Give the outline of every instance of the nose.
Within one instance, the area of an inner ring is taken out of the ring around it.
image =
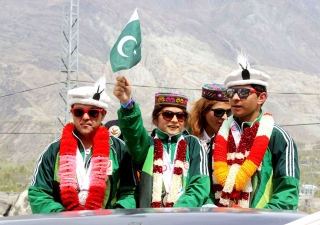
[[[177,116],[175,115],[174,115],[171,121],[178,122]]]
[[[240,98],[238,94],[239,93],[235,93],[233,97],[230,99],[240,100]]]
[[[229,117],[227,117],[227,113],[225,112],[221,118],[224,120],[225,120]]]
[[[90,119],[90,115],[89,117],[88,113],[85,112],[82,118],[84,120],[89,120]]]

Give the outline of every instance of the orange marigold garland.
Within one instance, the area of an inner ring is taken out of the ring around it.
[[[213,166],[214,170],[213,175],[213,186],[215,193],[215,205],[228,207],[233,201],[241,207],[249,207],[249,196],[250,184],[249,180],[261,164],[263,157],[268,146],[270,136],[273,128],[274,122],[271,114],[265,113],[259,122],[255,122],[251,128],[247,127],[243,131],[237,150],[230,127],[233,121],[233,117],[224,122],[215,140],[215,148],[213,152]]]
[[[109,155],[110,151],[109,140],[109,133],[107,129],[101,126],[97,131],[93,141],[93,153],[91,161],[90,184],[87,198],[84,205],[81,205],[78,196],[79,188],[77,183],[76,166],[76,153],[78,148],[77,144],[77,140],[73,134],[74,126],[71,122],[64,127],[60,144],[59,170],[58,175],[60,179],[60,191],[62,204],[66,209],[67,211],[76,210],[88,210],[101,209],[104,199],[106,187],[107,169],[109,162]]]

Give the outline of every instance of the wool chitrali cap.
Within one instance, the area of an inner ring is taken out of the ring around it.
[[[187,108],[188,98],[184,95],[176,93],[163,92],[159,92],[155,94],[155,105],[168,106],[173,106],[185,109]]]
[[[247,56],[244,52],[240,52],[238,55],[237,60],[239,68],[239,69],[229,73],[225,79],[224,83],[227,89],[233,86],[254,84],[261,85],[267,87],[270,76],[258,70],[252,69],[250,67]]]
[[[227,90],[225,86],[226,85],[220,84],[204,84],[202,88],[202,97],[203,97],[210,100],[224,101],[228,101],[229,100],[227,97]]]
[[[97,82],[92,86],[85,86],[72,89],[68,91],[68,99],[69,97],[68,103],[71,108],[73,104],[80,103],[78,104],[92,105],[101,108],[106,109],[108,108],[108,104],[106,104],[110,101],[110,97],[107,95],[106,90],[106,79],[104,76],[99,78]]]

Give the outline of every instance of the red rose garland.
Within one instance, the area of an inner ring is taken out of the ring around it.
[[[163,156],[164,150],[163,145],[160,139],[156,138],[154,140],[154,155],[153,178],[153,190],[151,208],[161,208],[162,204],[161,202],[162,184],[162,178],[163,172],[162,168],[163,164]],[[174,161],[174,168],[172,180],[168,197],[165,207],[172,207],[177,202],[178,198],[178,193],[181,182],[181,178],[183,171],[183,166],[185,161],[186,155],[187,143],[185,140],[181,140],[178,142],[178,146],[175,160]]]
[[[76,164],[77,140],[73,134],[74,126],[72,123],[67,124],[63,130],[62,137],[60,143],[60,147],[59,170],[58,175],[60,179],[60,191],[62,204],[68,211],[75,210],[88,210],[101,209],[104,199],[106,187],[107,169],[109,162],[109,155],[110,151],[109,140],[109,131],[104,127],[99,127],[95,135],[93,142],[93,153],[91,161],[90,185],[86,201],[84,205],[80,205],[78,194],[78,188],[76,170]]]

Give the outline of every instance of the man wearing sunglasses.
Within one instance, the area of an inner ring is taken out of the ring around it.
[[[60,138],[49,145],[40,157],[30,186],[28,191],[28,195],[31,207],[33,213],[42,213],[66,211],[79,210],[87,210],[111,208],[135,208],[136,205],[134,197],[136,186],[135,182],[136,176],[133,169],[130,155],[126,151],[124,144],[120,139],[110,135],[106,127],[101,124],[107,113],[109,98],[105,91],[105,77],[101,77],[93,86],[89,86],[72,89],[68,93],[68,102],[74,123],[68,123],[63,129],[61,138]]]
[[[283,209],[295,210],[298,206],[300,172],[298,164],[298,157],[296,144],[287,132],[281,127],[275,123],[271,114],[263,111],[262,106],[267,98],[267,89],[269,76],[262,72],[257,70],[251,69],[246,56],[243,52],[238,55],[238,63],[240,69],[228,74],[224,82],[227,88],[227,92],[233,115],[223,123],[215,140],[213,169],[214,168],[213,180],[216,199],[214,204],[224,207]]]
[[[183,95],[176,93],[168,93],[160,92],[155,94],[154,103],[154,107],[152,113],[152,121],[156,128],[153,135],[149,136],[146,129],[143,124],[141,112],[138,104],[133,102],[131,98],[131,85],[125,77],[117,77],[117,81],[114,89],[114,95],[120,100],[121,106],[118,112],[118,121],[128,150],[132,157],[134,162],[142,166],[139,191],[139,208],[183,207],[197,207],[202,206],[204,199],[209,195],[210,181],[208,175],[207,160],[207,156],[198,139],[195,137],[184,133],[185,125],[188,119],[187,106],[188,99]]]

